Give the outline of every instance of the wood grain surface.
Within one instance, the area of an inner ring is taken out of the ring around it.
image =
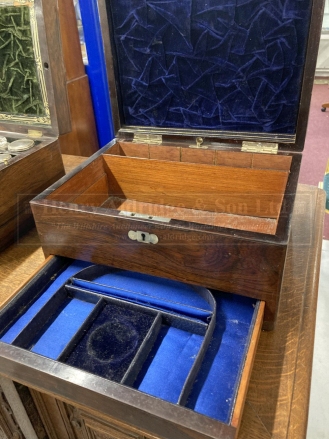
[[[237,236],[229,236],[219,233],[205,232],[203,225],[199,230],[141,219],[122,216],[97,208],[58,202],[51,200],[42,200],[41,203],[32,202],[31,206],[44,251],[47,256],[52,254],[79,259],[181,281],[251,297],[266,301],[264,320],[264,327],[273,327],[278,304],[286,250],[286,246],[260,241],[250,241]],[[145,232],[158,236],[157,245],[143,243],[130,239],[129,231]]]
[[[191,148],[186,144],[179,146],[170,144],[154,145],[149,145],[124,141],[120,141],[112,147],[108,154],[115,155],[163,160],[187,162],[193,163],[244,168],[283,170],[289,171],[292,163],[292,156],[282,154],[278,155],[274,155],[236,151],[212,149],[197,149]]]
[[[222,167],[192,163],[177,163],[170,161],[152,160],[104,155],[111,193],[118,196],[118,190],[128,198],[143,202],[154,203],[187,208],[230,213],[235,213],[231,210],[242,206],[243,214],[251,216],[277,218],[280,212],[281,205],[288,178],[287,171],[280,171],[230,167],[226,166]]]
[[[73,1],[58,0],[56,1],[42,0],[42,4],[45,21],[45,28],[48,45],[51,51],[49,61],[54,87],[54,95],[59,133],[59,140],[62,153],[83,156],[89,156],[98,150],[99,146],[88,79],[83,62]]]
[[[270,218],[264,218],[252,217],[244,215],[212,212],[192,209],[186,209],[181,207],[165,206],[160,204],[146,203],[114,197],[110,197],[102,204],[97,204],[97,200],[102,200],[102,196],[95,191],[91,197],[92,192],[88,192],[87,198],[87,191],[73,201],[80,204],[80,200],[84,200],[84,204],[89,205],[100,206],[103,208],[109,208],[147,215],[162,217],[201,224],[205,224],[213,226],[222,227],[238,230],[245,230],[253,232],[275,235],[277,225],[277,220]]]
[[[20,238],[24,232],[30,228],[33,224],[32,212],[29,206],[29,201],[35,196],[44,190],[63,176],[64,172],[62,159],[57,141],[53,140],[52,142],[44,141],[29,151],[27,151],[9,162],[8,166],[0,164],[0,249]]]
[[[313,350],[316,307],[322,236],[322,231],[325,197],[323,191],[311,186],[299,185],[296,199],[281,298],[275,331],[261,333],[248,392],[238,439],[304,439],[306,434],[307,420]],[[43,261],[44,257],[35,231],[31,231],[18,245],[12,246],[0,254],[0,300],[5,301],[15,288],[29,277]]]

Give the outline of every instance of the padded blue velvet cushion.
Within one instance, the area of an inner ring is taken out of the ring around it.
[[[140,390],[151,395],[158,397],[173,403],[177,403],[185,381],[199,351],[203,340],[202,336],[194,334],[172,327],[163,327],[159,335],[156,343],[143,367],[142,372],[138,378],[134,386]]]
[[[253,299],[221,293],[215,293],[217,305],[217,314],[216,325],[210,345],[207,350],[199,373],[196,379],[186,406],[195,411],[226,423],[228,423],[231,416],[241,372],[243,366],[251,328],[251,323],[253,319],[256,301]],[[167,330],[163,328],[157,341],[134,386],[140,390],[171,402],[176,403],[183,384],[194,356],[201,344],[202,337],[180,332],[174,328]]]
[[[49,326],[32,348],[31,351],[45,356],[52,359],[57,359],[71,339],[81,326],[84,321],[90,314],[95,307],[94,303],[87,302],[76,299],[72,299],[67,301],[67,302],[59,314]]]
[[[254,309],[256,301],[254,299],[228,294],[221,293],[215,296],[217,303],[217,319],[212,341],[211,342],[189,398],[187,406],[195,411],[226,423],[230,421],[235,400],[236,392],[244,362],[246,351],[249,341],[249,336],[254,313]]]
[[[207,301],[200,296],[192,286],[183,283],[170,280],[128,271],[118,270],[93,279],[93,283],[74,278],[73,285],[116,297],[121,297],[134,302],[144,303],[156,308],[171,311],[180,312],[188,316],[201,319],[205,319],[212,314],[211,308]]]
[[[294,134],[300,97],[311,9],[311,2],[307,0],[227,0],[223,3],[216,0],[188,0],[174,1],[154,0],[146,2],[142,0],[107,0],[107,6],[112,17],[114,40],[116,48],[124,123],[128,125],[226,130],[256,132]]]
[[[21,332],[37,313],[44,305],[68,279],[79,271],[91,264],[86,262],[80,261],[74,261],[69,267],[60,274],[57,278],[49,287],[27,310],[9,329],[6,333],[2,336],[1,341],[8,343],[12,343],[17,336]]]

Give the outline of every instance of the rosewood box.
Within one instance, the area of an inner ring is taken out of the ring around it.
[[[32,201],[32,209],[44,252],[164,277],[266,301],[264,328],[272,329],[277,311],[293,207],[306,130],[322,16],[322,0],[225,3],[186,0],[172,3],[118,0],[98,1],[107,60],[114,119],[117,135],[114,140],[73,172],[60,180]]]
[[[240,423],[250,375],[263,320],[264,302],[236,295],[212,292],[204,288],[166,279],[56,256],[48,259],[38,271],[0,312],[0,341],[1,361],[0,372],[10,377],[13,369],[17,380],[30,387],[98,412],[98,416],[107,415],[124,424],[124,431],[118,436],[106,427],[101,437],[108,438],[155,437],[184,439],[193,438],[196,434],[201,438],[235,438]],[[80,424],[78,438],[90,437]]]
[[[65,123],[68,130],[68,122],[61,120],[60,111],[65,113],[66,91],[61,82],[61,48],[59,36],[49,41],[47,37],[56,24],[56,19],[51,20],[43,15],[42,1],[38,0],[21,1],[5,0],[0,5],[1,38],[0,51],[1,67],[0,96],[0,134],[1,138],[0,153],[0,245],[1,249],[17,239],[21,233],[33,224],[33,217],[28,202],[36,195],[64,175],[64,170],[57,137],[60,131],[65,133]],[[51,67],[56,62],[58,69],[55,75]]]

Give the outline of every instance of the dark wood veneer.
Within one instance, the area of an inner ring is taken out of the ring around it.
[[[196,164],[203,151],[192,151],[193,163],[176,161],[177,155],[183,157],[187,148],[171,146],[173,155],[163,154],[163,147],[159,147],[156,159],[149,158],[158,147],[145,145],[138,150],[139,158],[131,157],[126,154],[136,155],[135,144],[118,144],[113,141],[113,146],[106,147],[32,201],[32,209],[44,251],[46,255],[54,254],[166,277],[255,298],[266,301],[264,328],[271,329],[274,323],[279,299],[294,197],[294,193],[300,161],[299,154],[267,156],[265,169],[263,154],[245,154],[245,167],[241,168],[240,155],[234,151],[209,151],[218,157],[223,152],[228,160],[225,165],[213,164]],[[235,197],[236,203],[256,206],[250,216],[222,211],[216,204],[218,197],[226,199],[228,205]],[[147,244],[131,240],[128,236],[129,231],[139,231],[157,235],[159,243]],[[126,217],[119,214],[122,209],[147,215],[143,218]],[[165,216],[170,222],[149,220],[148,215]],[[201,193],[204,198],[203,209],[193,209]],[[263,205],[263,210],[256,207]]]

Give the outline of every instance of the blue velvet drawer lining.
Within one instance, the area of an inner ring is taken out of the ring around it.
[[[193,307],[181,301],[177,302],[156,296],[131,290],[134,286],[133,281],[129,286],[130,290],[124,289],[109,285],[104,285],[94,282],[90,282],[74,278],[71,279],[72,285],[90,291],[99,293],[107,296],[116,297],[135,303],[139,303],[146,304],[151,307],[159,310],[163,310],[180,313],[187,316],[200,319],[207,321],[207,319],[211,317],[212,311],[210,310]],[[205,302],[204,307],[208,306]],[[196,295],[195,290],[193,295]],[[175,290],[171,291],[175,293]]]
[[[58,316],[45,331],[32,348],[31,351],[52,359],[57,359],[63,351],[74,335],[80,328],[84,322],[94,309],[95,304],[77,299],[73,298],[68,300]]]
[[[229,423],[234,406],[236,394],[252,330],[258,301],[230,294],[215,293],[217,308],[216,327],[210,344],[185,406],[195,411],[223,422]],[[182,384],[188,375],[194,357],[202,344],[203,335],[189,332],[173,326],[162,325],[159,334],[152,347],[148,357],[141,368],[136,380],[131,384],[136,388],[157,397],[176,403]],[[21,333],[28,324],[54,295],[59,288],[80,270],[91,265],[83,262],[75,261],[47,288],[42,296],[36,300],[2,337],[2,341],[13,340]],[[48,334],[54,330],[50,325],[41,338],[35,344],[33,350],[54,359],[63,348],[63,343],[52,356],[52,347],[47,340]],[[193,298],[198,302],[196,306],[204,305],[204,298]],[[131,284],[135,278],[134,274],[128,273],[129,278],[127,282]],[[182,302],[186,300],[186,290],[182,287]],[[73,326],[70,330],[71,336],[75,331],[74,327],[75,323],[71,322]],[[122,277],[124,273],[121,269],[118,277]],[[86,318],[87,311],[79,322]],[[162,282],[158,278],[154,285]],[[38,349],[43,344],[43,351]],[[69,338],[68,333],[63,336]],[[212,307],[207,303],[208,309]],[[178,297],[174,300],[179,302]],[[189,294],[193,295],[191,290]]]
[[[83,335],[66,359],[62,360],[67,364],[97,375],[120,383],[153,324],[155,318],[154,314],[147,313],[135,307],[129,307],[122,306],[112,303],[107,303],[92,323],[90,327],[83,330]]]
[[[215,295],[217,303],[217,311],[216,324],[212,339],[198,375],[186,406],[197,412],[229,424],[233,412],[237,390],[240,382],[240,378],[253,329],[258,309],[258,304],[256,300],[245,297],[229,294],[219,293]]]
[[[195,359],[202,345],[204,337],[176,328],[163,326],[157,339],[156,343],[143,367],[142,372],[133,386],[144,392],[176,404],[179,400],[183,386],[193,365]]]
[[[79,274],[71,279],[71,284],[94,291],[142,303],[162,309],[181,312],[185,315],[206,320],[212,313],[212,307],[208,300],[208,292],[205,288],[194,286],[180,282],[135,272],[128,272],[124,270],[114,269],[102,266],[91,266],[77,273]]]
[[[91,264],[83,261],[76,260],[71,264],[60,274],[43,294],[38,298],[35,301],[25,312],[25,313],[14,322],[12,324],[5,334],[1,337],[1,341],[8,343],[12,343],[47,302],[68,279],[84,268]]]

